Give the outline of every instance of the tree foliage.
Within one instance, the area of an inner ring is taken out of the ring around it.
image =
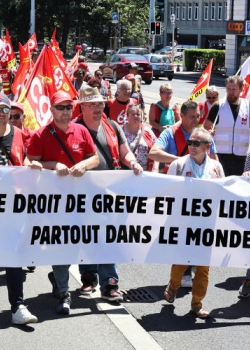
[[[146,0],[84,0],[35,0],[35,29],[38,40],[49,41],[55,27],[57,30],[57,39],[63,51],[73,51],[77,42],[82,43],[84,39],[93,47],[100,47],[105,50],[108,48],[111,36],[118,33],[118,27],[111,20],[111,16],[113,12],[119,12],[119,23],[125,28],[122,33],[124,45],[134,45],[147,46],[147,38],[144,33],[144,29],[147,25],[149,20],[149,2]],[[6,27],[9,31],[14,47],[17,48],[17,42],[25,43],[28,39],[30,35],[30,16],[31,0],[0,0],[0,24],[3,34]]]

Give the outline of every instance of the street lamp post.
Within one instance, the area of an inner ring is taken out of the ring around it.
[[[174,39],[175,23],[175,14],[171,14],[170,18],[172,25],[172,62],[174,62]]]

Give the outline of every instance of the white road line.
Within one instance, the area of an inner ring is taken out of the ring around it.
[[[99,290],[89,296],[97,303],[98,309],[103,311],[116,327],[125,337],[133,347],[137,350],[164,350],[139,324],[136,320],[121,304],[113,305],[111,303],[105,302],[100,298],[100,292]],[[81,286],[81,281],[79,272],[78,265],[71,265],[70,272],[73,276],[79,283]]]

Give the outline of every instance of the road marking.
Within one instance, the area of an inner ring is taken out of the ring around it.
[[[89,295],[96,303],[99,310],[103,311],[116,327],[136,350],[163,350],[163,348],[151,337],[149,333],[145,331],[143,327],[141,327],[134,317],[129,313],[123,305],[117,303],[117,305],[107,302],[103,302],[100,296],[100,292],[99,290]],[[82,285],[79,272],[78,265],[70,265],[70,272],[80,285]]]

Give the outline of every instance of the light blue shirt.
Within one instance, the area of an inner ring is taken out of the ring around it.
[[[160,135],[155,144],[162,148],[165,152],[175,155],[177,155],[177,149],[173,134],[173,132],[172,128],[168,128],[164,130],[163,130]],[[210,148],[210,154],[216,154],[217,152],[214,141],[213,139]],[[186,132],[181,126],[182,132],[183,130],[184,136],[186,141],[189,140],[191,134]]]

